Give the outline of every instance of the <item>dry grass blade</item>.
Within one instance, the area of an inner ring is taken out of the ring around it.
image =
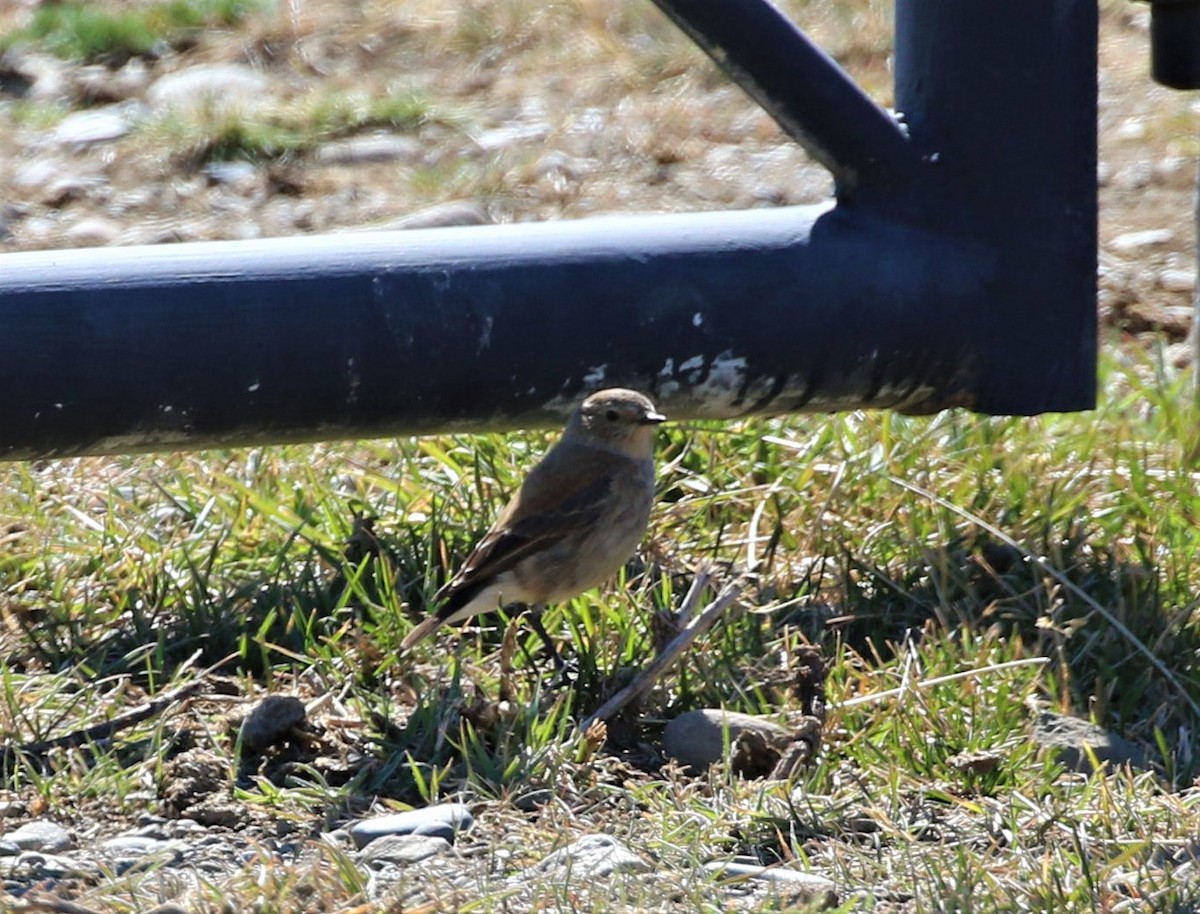
[[[995,672],[1017,667],[1034,665],[1041,666],[1051,662],[1045,657],[1033,657],[998,663],[924,680],[908,680],[900,687],[873,694],[858,696],[839,703],[831,703],[832,708],[845,709],[881,701],[900,696],[915,689],[925,689],[954,681],[971,678],[979,678]]]

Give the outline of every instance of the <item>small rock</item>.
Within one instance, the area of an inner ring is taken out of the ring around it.
[[[1144,139],[1147,134],[1147,127],[1145,121],[1139,117],[1133,117],[1125,120],[1117,127],[1115,132],[1117,136],[1123,139],[1136,140]]]
[[[354,230],[378,231],[409,230],[457,226],[491,224],[492,220],[483,207],[473,201],[450,201],[418,210],[401,217]]]
[[[1125,191],[1134,191],[1148,186],[1153,181],[1153,167],[1149,162],[1141,161],[1135,161],[1120,169],[1113,178],[1112,183],[1119,189]]]
[[[574,182],[595,169],[595,160],[582,159],[570,156],[558,149],[544,154],[535,164],[533,168],[534,174],[539,177],[560,177]]]
[[[108,245],[116,241],[122,230],[120,225],[102,217],[86,217],[73,225],[64,232],[64,239],[74,244],[97,247]]]
[[[300,726],[306,719],[306,708],[301,700],[293,696],[271,695],[259,702],[243,721],[240,730],[240,738],[244,751],[260,752],[286,739],[294,727]]]
[[[115,861],[117,869],[123,872],[135,867],[147,864],[155,864],[166,861],[177,862],[182,859],[181,846],[175,842],[134,835],[122,835],[102,842],[98,849],[100,853],[109,857]]]
[[[745,771],[748,776],[762,776],[770,771],[779,757],[780,751],[791,741],[793,734],[786,728],[767,719],[720,709],[698,709],[681,714],[668,723],[663,734],[663,747],[666,754],[692,770],[701,770],[726,757],[727,753],[738,748],[738,743],[761,745],[765,754],[774,753],[771,759],[764,758],[762,766],[754,765],[755,774]]]
[[[473,816],[465,805],[450,802],[407,812],[375,817],[359,821],[350,826],[348,832],[357,849],[361,849],[374,840],[389,835],[420,835],[440,837],[452,843],[457,832],[469,829],[473,823]]]
[[[253,163],[242,160],[209,162],[202,170],[205,176],[214,184],[233,185],[240,185],[254,181],[257,176],[257,168]]]
[[[12,187],[24,190],[31,190],[46,186],[63,175],[65,163],[56,160],[45,158],[30,162],[20,167],[12,178]]]
[[[552,853],[516,878],[524,880],[535,874],[538,879],[552,879],[556,881],[566,878],[573,878],[587,880],[607,877],[615,873],[644,873],[653,869],[643,859],[611,836],[599,834],[585,836],[565,847]]]
[[[42,189],[38,195],[38,201],[48,206],[58,207],[75,200],[87,199],[95,195],[102,195],[104,191],[104,181],[97,176],[77,173],[69,173],[58,178]]]
[[[1162,305],[1152,300],[1143,300],[1128,305],[1118,322],[1121,327],[1130,333],[1155,332],[1165,333],[1173,338],[1179,339],[1187,336],[1195,316],[1195,309],[1189,305]]]
[[[835,883],[824,877],[783,867],[770,867],[734,862],[711,862],[703,866],[703,872],[716,879],[724,881],[741,880],[755,880],[769,882],[788,892],[790,903],[818,904],[822,908],[835,906],[839,903]]]
[[[1187,342],[1176,343],[1166,346],[1165,356],[1169,364],[1181,370],[1190,367],[1195,360],[1195,345],[1189,341]]]
[[[522,124],[483,131],[473,136],[474,141],[480,149],[486,152],[496,152],[514,145],[537,142],[545,139],[551,133],[549,125],[543,122],[536,123]]]
[[[446,839],[429,835],[410,834],[406,835],[386,835],[372,842],[363,849],[359,856],[360,861],[369,866],[377,866],[391,864],[412,864],[449,850],[451,845]]]
[[[1089,748],[1099,762],[1118,766],[1126,764],[1138,768],[1146,768],[1149,764],[1145,751],[1139,746],[1087,721],[1051,712],[1042,712],[1034,723],[1033,740],[1042,746],[1057,751],[1059,760],[1070,769],[1089,774],[1093,769],[1089,756]]]
[[[35,851],[25,851],[18,857],[12,859],[11,865],[6,871],[6,875],[27,878],[44,879],[89,877],[98,874],[100,868],[94,861],[83,859],[77,859]]]
[[[1161,270],[1158,276],[1159,285],[1165,290],[1175,292],[1191,292],[1195,290],[1197,282],[1197,273],[1195,269],[1169,269]]]
[[[48,854],[54,854],[71,848],[74,844],[72,837],[62,826],[47,820],[34,820],[23,825],[17,829],[0,836],[0,839],[15,845],[24,851],[35,851]]]
[[[152,823],[141,826],[129,834],[141,838],[147,838],[159,840],[167,840],[172,836],[167,832],[171,825],[168,821],[161,823]]]
[[[114,71],[102,65],[80,67],[74,79],[79,91],[85,100],[91,103],[107,103],[124,101],[139,95],[147,89],[150,79],[149,70],[143,60],[135,57],[118,70]]]
[[[420,158],[424,148],[422,143],[413,138],[391,134],[375,134],[358,136],[327,142],[315,151],[315,160],[321,165],[350,165],[385,162],[400,160],[414,161]]]
[[[1151,229],[1124,233],[1114,238],[1109,245],[1112,250],[1125,254],[1137,253],[1151,247],[1160,246],[1171,242],[1174,238],[1174,233],[1167,229]]]
[[[3,55],[2,62],[5,72],[18,76],[25,87],[17,94],[30,99],[44,101],[62,98],[69,94],[68,66],[65,62],[51,55],[46,55],[9,51]]]
[[[1155,176],[1165,182],[1171,179],[1185,175],[1190,177],[1191,167],[1191,161],[1190,157],[1175,155],[1168,155],[1156,161],[1153,166]]]
[[[116,856],[142,856],[166,850],[174,850],[178,846],[173,842],[141,835],[129,834],[114,837],[103,841],[99,846],[99,850],[105,853]]]
[[[0,856],[18,856],[23,850],[16,844],[6,840],[0,840]]]
[[[207,106],[222,109],[259,103],[269,96],[270,82],[265,75],[247,66],[232,64],[201,64],[160,77],[147,90],[147,99],[152,107],[159,110],[173,108],[202,108]]]
[[[115,140],[124,136],[130,131],[137,109],[125,104],[121,104],[75,112],[62,119],[54,130],[53,139],[58,144],[80,147]]]

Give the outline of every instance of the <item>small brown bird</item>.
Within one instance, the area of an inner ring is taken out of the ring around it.
[[[566,600],[605,581],[632,555],[646,527],[654,496],[654,427],[665,419],[648,398],[632,390],[616,388],[598,391],[586,398],[571,417],[563,435],[533,470],[455,576],[435,594],[436,612],[419,623],[401,642],[406,650],[443,625],[516,603],[529,605],[533,627],[557,660],[558,654],[538,618],[546,604]]]

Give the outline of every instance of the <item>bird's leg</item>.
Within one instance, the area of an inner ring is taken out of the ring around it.
[[[554,665],[556,673],[550,683],[550,688],[558,688],[572,684],[579,677],[579,669],[576,663],[563,658],[554,641],[545,629],[541,621],[541,615],[545,608],[545,604],[530,606],[529,615],[530,626],[542,641],[548,654]]]
[[[536,604],[529,607],[528,616],[530,626],[540,639],[545,647],[547,653],[557,669],[561,671],[565,664],[559,652],[555,643],[546,630],[541,620],[542,614],[546,608],[546,604]]]

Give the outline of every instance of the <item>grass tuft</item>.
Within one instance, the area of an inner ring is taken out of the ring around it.
[[[64,58],[89,62],[119,63],[130,58],[155,53],[159,48],[180,47],[188,42],[198,30],[234,26],[264,6],[263,0],[171,0],[115,10],[105,9],[91,3],[68,0],[68,2],[39,4],[28,26],[0,37],[0,50],[21,44],[34,44]]]

